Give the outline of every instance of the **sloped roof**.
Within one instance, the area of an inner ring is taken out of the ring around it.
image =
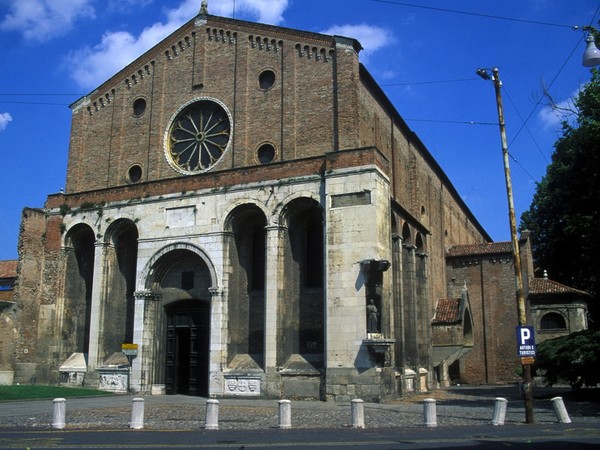
[[[461,300],[462,299],[458,298],[454,299],[439,299],[437,305],[434,317],[431,324],[454,324],[460,322],[460,316],[459,318],[460,308],[460,304]]]
[[[591,296],[587,292],[576,289],[551,280],[546,278],[535,278],[529,281],[529,295],[564,295]]]
[[[0,263],[0,278],[16,278],[17,274],[17,260],[2,260]]]
[[[459,245],[450,247],[447,253],[447,257],[459,257],[492,254],[501,254],[512,253],[512,245],[510,241],[504,242],[496,242],[475,244]]]

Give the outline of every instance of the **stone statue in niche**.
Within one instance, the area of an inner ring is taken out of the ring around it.
[[[375,304],[373,299],[370,299],[367,306],[367,333],[379,333],[379,312]]]

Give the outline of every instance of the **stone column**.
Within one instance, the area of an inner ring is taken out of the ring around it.
[[[221,370],[224,366],[226,362],[227,348],[227,336],[226,332],[228,324],[223,290],[212,286],[209,290],[211,297],[211,304],[210,309],[211,313],[210,324],[209,365],[209,396],[219,396],[223,395],[223,384],[219,381],[221,378]]]
[[[146,392],[150,390],[151,376],[154,358],[152,340],[157,338],[152,328],[159,315],[160,296],[148,290],[134,292],[134,299],[135,304],[134,311],[134,324],[133,343],[138,344],[138,355],[132,361],[130,388],[135,392]]]
[[[283,253],[281,239],[287,228],[276,226],[266,226],[266,252],[267,250],[265,270],[266,271],[265,290],[265,368],[274,368],[277,364],[277,332],[278,300],[279,284],[283,274],[283,263],[281,259]]]
[[[94,259],[90,321],[88,357],[88,372],[94,372],[97,366],[101,364],[101,339],[103,323],[103,302],[105,293],[106,275],[105,257],[106,251],[106,245],[102,242],[96,242],[95,246]]]
[[[402,237],[397,234],[392,234],[392,279],[393,291],[392,310],[395,316],[394,325],[394,333],[391,337],[396,339],[396,360],[394,365],[401,368],[404,364],[405,352],[405,340],[403,335],[405,326],[404,303],[402,264]]]
[[[432,303],[429,298],[428,267],[428,254],[423,252],[418,252],[414,255],[418,258],[416,267],[417,293],[417,313],[418,317],[417,340],[417,345],[420,368],[424,368],[428,371],[427,380],[429,386],[433,374],[430,370],[430,356],[432,351],[431,340],[431,320],[433,317]]]
[[[405,321],[404,338],[406,342],[405,347],[405,355],[404,365],[412,368],[418,373],[419,364],[417,330],[418,330],[418,311],[416,281],[415,266],[416,250],[416,246],[409,244],[403,244],[405,254],[404,277],[405,285],[404,283],[405,299],[404,303]]]

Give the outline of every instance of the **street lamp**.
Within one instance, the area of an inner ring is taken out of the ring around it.
[[[492,80],[495,88],[496,98],[501,140],[508,204],[514,270],[516,289],[516,295],[518,310],[518,318],[519,326],[525,326],[527,322],[527,314],[524,294],[519,244],[518,240],[510,171],[508,149],[501,92],[502,82],[500,81],[498,68],[488,69],[479,68],[475,71],[479,76],[486,80]],[[522,358],[523,380],[523,384],[525,399],[526,423],[530,424],[534,424],[533,409],[533,399],[531,371],[531,365],[525,363]]]
[[[591,67],[596,66],[600,64],[600,51],[597,47],[595,43],[595,37],[593,33],[589,33],[586,39],[587,45],[586,49],[583,56],[582,63],[585,67]]]
[[[586,42],[587,44],[586,49],[584,52],[582,60],[582,65],[586,67],[592,67],[600,65],[600,51],[597,47],[595,41],[599,33],[598,29],[594,27],[590,26],[575,26],[572,28],[576,31],[582,31],[587,32]]]

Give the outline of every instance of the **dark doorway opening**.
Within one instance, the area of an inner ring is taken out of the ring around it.
[[[208,396],[209,363],[210,319],[210,303],[196,300],[177,302],[166,307],[167,319],[166,372],[165,381],[166,393],[199,396]]]

